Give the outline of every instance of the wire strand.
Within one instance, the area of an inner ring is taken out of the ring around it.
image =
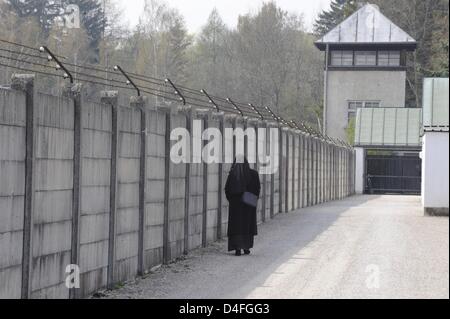
[[[108,73],[114,76],[120,76],[109,67],[101,65],[94,66],[89,64],[81,65],[74,63],[63,61],[62,64],[76,69],[68,71],[77,76],[77,80],[88,83],[122,89],[131,90],[135,89],[120,84],[125,83],[115,78],[106,78],[98,75],[98,73]],[[127,72],[127,75],[134,80],[138,81],[139,87],[141,91],[153,96],[173,101],[179,102],[179,97],[176,93],[167,91],[164,80],[152,76],[144,75],[132,72]],[[259,118],[263,117],[266,120],[275,120],[279,119],[287,125],[294,127],[279,115],[270,111],[264,107],[254,106],[255,109],[247,103],[234,101],[239,107],[244,115]],[[181,94],[186,95],[188,104],[201,107],[214,108],[209,101],[205,101],[206,96],[201,91],[181,85],[176,85]],[[0,42],[41,53],[38,55],[27,52],[18,52],[5,48],[0,48],[1,51],[22,56],[43,60],[48,60],[47,58],[40,55],[42,53],[40,49],[6,40],[0,38]],[[210,94],[209,96],[219,105],[221,110],[235,114],[239,112],[232,107],[226,98]],[[1,66],[7,67],[48,76],[65,77],[62,75],[0,63]],[[46,68],[55,68],[55,67],[41,63],[0,55],[1,58]],[[158,87],[156,88],[143,85],[143,83]],[[67,59],[65,56],[55,55],[60,58]],[[87,73],[76,70],[78,69],[88,71]],[[90,74],[89,72],[95,72],[95,74]]]

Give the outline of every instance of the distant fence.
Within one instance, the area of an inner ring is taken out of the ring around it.
[[[191,131],[193,119],[201,119],[204,127],[217,127],[222,131],[228,127],[276,127],[279,131],[280,170],[273,175],[261,175],[262,190],[258,211],[258,222],[265,222],[277,214],[345,197],[354,193],[354,153],[352,149],[295,129],[280,126],[275,122],[251,119],[242,116],[169,104],[149,105],[143,97],[132,98],[130,105],[118,105],[117,91],[102,91],[102,99],[96,103],[82,100],[79,87],[75,85],[66,96],[52,96],[35,92],[33,76],[15,76],[11,89],[0,89],[0,298],[80,298],[144,274],[154,266],[172,261],[191,250],[226,236],[228,209],[223,187],[231,164],[210,164],[200,163],[174,164],[170,159],[170,148],[175,142],[170,140],[171,127],[184,127]],[[80,272],[80,289],[70,289],[66,287],[67,265],[78,264]]]

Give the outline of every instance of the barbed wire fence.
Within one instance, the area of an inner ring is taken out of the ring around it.
[[[14,42],[0,38],[0,67],[5,68],[7,74],[14,70],[35,74],[50,81],[61,80],[70,80],[71,82],[84,83],[99,89],[120,90],[131,95],[133,90],[154,98],[156,102],[162,101],[179,102],[198,108],[205,108],[232,114],[269,121],[277,122],[281,126],[289,127],[301,131],[305,134],[311,135],[337,145],[351,148],[351,144],[325,135],[301,121],[288,120],[271,110],[269,106],[260,106],[235,100],[228,97],[220,97],[213,94],[209,94],[203,89],[195,89],[173,83],[170,79],[163,79],[127,71],[116,64],[113,68],[101,65],[79,64],[69,62],[66,57],[54,54],[46,47],[34,47]]]

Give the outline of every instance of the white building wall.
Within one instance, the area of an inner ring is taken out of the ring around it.
[[[363,194],[364,190],[364,173],[365,157],[364,155],[365,153],[363,148],[355,148],[355,190],[356,194]]]
[[[346,130],[348,123],[348,101],[380,101],[380,107],[405,107],[405,101],[406,72],[396,70],[392,71],[382,70],[337,70],[333,69],[328,71],[327,106],[327,135],[347,141]]]
[[[449,202],[449,132],[425,132],[423,139],[423,149],[421,154],[422,160],[422,203],[426,213],[433,214],[448,214]]]

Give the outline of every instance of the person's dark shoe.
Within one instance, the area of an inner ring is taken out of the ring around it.
[[[250,250],[244,250],[244,254],[247,255],[251,254],[250,253]]]
[[[241,256],[241,250],[236,250],[235,252],[235,256]]]

